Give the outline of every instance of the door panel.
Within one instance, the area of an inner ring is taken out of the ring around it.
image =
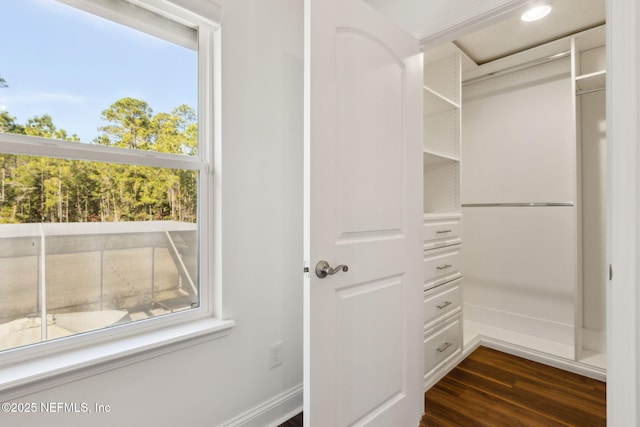
[[[337,385],[338,419],[337,425],[351,425],[372,408],[382,408],[399,398],[404,397],[403,384],[403,355],[402,334],[397,333],[402,327],[403,276],[397,276],[342,288],[336,292],[336,319],[341,331],[337,336],[337,352],[336,375],[339,380]],[[379,369],[387,365],[390,369]],[[375,379],[373,386],[371,379]]]
[[[337,102],[337,144],[340,148],[337,153],[339,202],[340,211],[338,215],[342,233],[393,231],[399,233],[402,227],[403,165],[402,152],[399,148],[402,140],[402,102],[404,65],[380,42],[361,32],[342,29],[336,34]],[[367,207],[367,215],[362,214],[363,207]],[[385,165],[383,170],[378,169],[379,165]]]
[[[422,68],[418,42],[397,28],[360,0],[307,0],[305,30],[305,259],[312,270],[305,278],[305,425],[317,427],[334,426],[417,426],[423,411],[422,382],[423,373],[422,254],[421,228],[422,224],[421,84]],[[333,268],[345,263],[349,267],[321,279],[315,275],[315,265],[325,259]]]

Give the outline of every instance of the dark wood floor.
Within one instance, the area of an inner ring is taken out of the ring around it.
[[[574,426],[585,427],[606,425],[606,384],[601,382],[480,346],[424,395],[426,412],[419,427],[509,426]]]
[[[279,427],[303,427],[303,413],[300,413],[295,416],[287,421],[278,426]]]
[[[425,394],[425,413],[419,427],[500,427],[528,426],[533,427],[567,426],[584,427],[606,426],[606,384],[601,382],[484,347],[479,347]],[[302,427],[302,413],[284,423],[279,427]]]

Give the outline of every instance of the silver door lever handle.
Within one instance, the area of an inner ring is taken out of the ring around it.
[[[340,271],[347,272],[349,267],[346,265],[339,265],[332,269],[327,261],[322,260],[317,263],[315,270],[317,277],[324,278],[328,275],[332,275]]]

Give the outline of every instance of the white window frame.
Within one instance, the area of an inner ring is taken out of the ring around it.
[[[84,144],[19,135],[0,133],[0,150],[4,153],[130,164],[159,167],[191,169],[199,172],[198,212],[199,242],[199,292],[200,304],[198,308],[116,326],[102,330],[0,352],[0,401],[8,400],[175,350],[227,335],[235,323],[231,320],[223,320],[219,286],[221,277],[220,202],[221,189],[220,172],[220,109],[221,103],[220,56],[221,8],[209,0],[57,0],[73,6],[185,46],[197,42],[198,58],[198,155],[193,157],[163,153]],[[189,40],[189,31],[180,32],[180,25],[195,29],[195,40]],[[152,15],[167,18],[166,25],[157,25]],[[172,22],[180,24],[172,28]]]

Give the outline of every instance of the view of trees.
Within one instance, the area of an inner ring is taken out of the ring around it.
[[[0,153],[0,223],[73,222],[155,220],[171,220],[196,222],[197,172],[144,166],[113,164]],[[182,105],[167,113],[154,113],[145,101],[132,98],[121,98],[101,113],[106,125],[97,130],[101,133],[91,142],[95,144],[189,155],[195,154],[197,149],[197,130],[196,115],[192,108]],[[0,132],[11,133],[81,142],[75,134],[69,135],[65,130],[57,128],[48,114],[31,118],[21,125],[6,111],[0,111]]]

